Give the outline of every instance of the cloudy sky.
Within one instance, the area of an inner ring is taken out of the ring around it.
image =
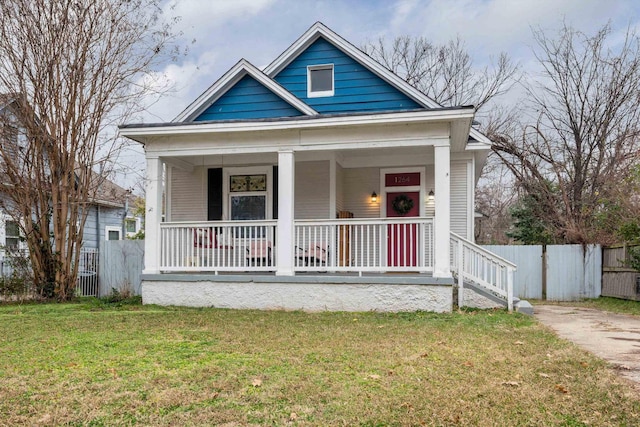
[[[609,21],[615,31],[623,33],[628,27],[637,28],[640,17],[640,1],[630,0],[342,0],[168,0],[166,6],[167,14],[181,17],[176,29],[182,32],[182,44],[189,46],[189,54],[170,64],[161,71],[172,86],[172,92],[149,108],[146,116],[140,119],[146,122],[169,122],[241,58],[245,58],[258,67],[265,67],[315,22],[320,21],[357,46],[382,37],[389,39],[402,35],[423,36],[434,42],[445,42],[459,35],[465,42],[476,64],[483,64],[504,50],[520,65],[525,73],[536,74],[531,50],[533,46],[531,28],[537,28],[554,33],[564,22],[587,33],[592,33]],[[122,157],[122,162],[137,165],[143,164],[140,149],[134,149]],[[133,166],[131,172],[117,181],[126,183],[142,173],[139,166]]]

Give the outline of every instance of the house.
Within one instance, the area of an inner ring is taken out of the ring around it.
[[[451,311],[456,287],[460,304],[475,304],[476,296],[502,298],[510,308],[513,265],[474,244],[474,188],[492,143],[472,126],[475,110],[470,106],[444,108],[417,90],[318,21],[262,71],[243,58],[170,123],[127,124],[120,127],[121,134],[144,145],[147,167],[145,266],[141,291],[144,303],[247,308],[325,310],[416,310]],[[469,287],[481,293],[462,292]]]
[[[130,191],[105,178],[101,178],[97,173],[92,173],[97,182],[95,195],[91,199],[83,234],[83,248],[99,248],[101,242],[111,240],[122,240],[132,236],[142,230],[142,219],[133,212],[133,203],[136,198]]]
[[[90,197],[86,222],[84,227],[82,249],[97,250],[100,246],[101,241],[122,239],[127,235],[134,234],[142,228],[141,218],[136,218],[129,206],[129,201],[134,199],[131,193],[91,170],[90,174],[92,181],[91,188],[95,188],[94,194]],[[0,94],[0,139],[3,145],[2,150],[2,156],[11,156],[14,160],[14,166],[24,164],[25,160],[21,160],[18,153],[27,149],[27,141],[24,135],[23,117],[16,106],[16,96]],[[20,227],[14,215],[8,214],[13,205],[9,197],[0,195],[1,205],[4,209],[0,209],[0,263],[5,256],[6,249],[26,249],[26,245],[20,235]],[[19,169],[16,175],[21,176],[29,172]],[[4,161],[0,173],[4,172],[4,168],[9,166]]]

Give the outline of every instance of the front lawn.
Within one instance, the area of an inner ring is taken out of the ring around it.
[[[310,425],[317,426],[340,425],[386,426],[395,425],[472,425],[476,426],[557,425],[639,425],[640,401],[631,387],[609,370],[604,362],[559,339],[530,317],[498,311],[439,314],[322,313],[246,311],[87,304],[46,305],[0,306],[0,425]]]

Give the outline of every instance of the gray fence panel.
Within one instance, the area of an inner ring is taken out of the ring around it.
[[[100,296],[105,296],[111,293],[114,288],[121,292],[127,291],[137,295],[141,295],[141,274],[143,269],[144,253],[144,241],[138,240],[122,240],[118,241],[102,241],[100,247]]]
[[[519,246],[513,245],[483,245],[483,247],[499,256],[508,260],[517,265],[517,269],[514,275],[514,296],[523,299],[542,299],[542,245],[523,245]]]
[[[585,247],[581,245],[549,245],[547,249],[547,300],[570,301],[585,298],[596,298],[600,296],[601,286],[602,253],[600,245],[589,245]]]

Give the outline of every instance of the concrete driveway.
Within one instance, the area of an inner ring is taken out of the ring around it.
[[[569,340],[597,356],[606,360],[625,377],[640,384],[640,316],[635,316],[610,313],[592,309],[549,305],[535,305],[534,310],[534,315],[541,323],[550,327],[562,338]]]

